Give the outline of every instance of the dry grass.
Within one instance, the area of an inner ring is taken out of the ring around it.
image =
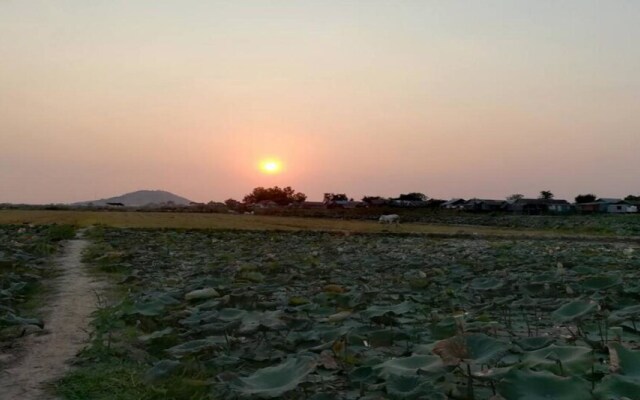
[[[374,221],[349,220],[248,215],[179,213],[106,212],[82,211],[11,210],[1,210],[0,215],[0,224],[16,224],[23,223],[46,224],[54,223],[75,225],[79,227],[83,227],[100,224],[114,227],[131,228],[227,229],[258,230],[291,230],[336,231],[367,233],[376,233],[387,232],[452,235],[459,234],[470,234],[510,236],[514,235],[549,236],[557,236],[557,232],[520,229],[510,229],[481,226],[463,226],[441,225],[410,223],[397,226],[381,225]]]

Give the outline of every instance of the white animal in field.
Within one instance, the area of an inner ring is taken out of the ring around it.
[[[384,215],[380,216],[379,221],[380,224],[393,224],[391,223],[399,224],[400,217],[396,214],[392,214],[388,215]]]

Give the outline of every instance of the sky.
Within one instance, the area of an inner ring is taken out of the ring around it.
[[[472,197],[501,199],[515,192],[534,197],[542,190],[550,190],[559,198],[571,199],[581,192],[613,197],[640,193],[640,2],[634,0],[368,1],[257,1],[0,0],[0,202],[55,203],[100,199],[140,189],[164,189],[199,202],[242,197],[257,186],[290,186],[318,201],[324,192],[345,192],[351,197],[421,192],[433,198]],[[284,168],[280,174],[263,174],[258,168],[259,161],[270,157],[280,159]]]

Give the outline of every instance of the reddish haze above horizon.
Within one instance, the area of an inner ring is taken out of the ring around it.
[[[345,192],[356,199],[366,195],[392,196],[415,191],[439,198],[462,197],[502,198],[515,192],[535,197],[540,190],[551,190],[559,198],[572,199],[576,194],[591,192],[606,198],[640,193],[640,6],[640,2],[565,1],[481,2],[382,1],[356,2],[334,1],[215,1],[101,2],[33,0],[0,2],[0,202],[38,203],[69,202],[109,197],[140,189],[164,189],[196,201],[240,199],[255,186],[290,186],[318,201],[324,192]],[[282,171],[270,174],[261,171],[260,163],[268,158],[282,161]]]

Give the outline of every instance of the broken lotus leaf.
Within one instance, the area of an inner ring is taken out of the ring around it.
[[[244,378],[239,378],[232,383],[231,388],[242,396],[254,396],[264,398],[273,398],[280,397],[285,393],[295,389],[303,380],[308,374],[315,370],[317,364],[314,357],[306,355],[300,355],[288,359],[279,365],[263,368],[255,372],[251,376]]]
[[[472,334],[463,336],[461,335],[442,340],[435,345],[432,351],[440,357],[446,365],[455,365],[464,360],[472,360],[480,364],[492,364],[499,360],[508,350],[507,344],[488,336],[484,334]]]
[[[506,375],[498,387],[499,393],[507,400],[586,400],[592,398],[590,391],[590,385],[587,381],[577,377],[561,377],[546,371],[537,372],[533,371],[514,369]]]
[[[350,311],[342,311],[335,314],[330,315],[327,319],[328,322],[330,322],[334,323],[343,321],[350,317],[353,313]]]
[[[324,292],[331,293],[343,293],[347,291],[345,288],[339,285],[335,284],[327,284],[323,289]]]

